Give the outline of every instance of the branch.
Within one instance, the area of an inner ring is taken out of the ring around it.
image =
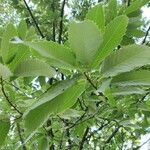
[[[59,36],[58,43],[61,43],[62,39],[63,25],[64,9],[66,1],[67,0],[63,0],[63,1],[61,9],[60,16],[61,20],[60,21],[59,32]]]
[[[55,18],[54,17],[52,25],[53,27],[52,26],[53,34],[53,40],[55,43],[56,39],[56,32],[55,34],[56,30],[55,26],[56,26],[55,22]],[[52,5],[51,5],[53,13],[55,13],[55,0],[53,0]]]
[[[44,36],[40,28],[39,27],[39,26],[31,10],[26,1],[27,0],[23,0],[26,7],[35,25],[41,37],[44,38]]]
[[[82,139],[79,146],[79,150],[83,150],[83,147],[86,140],[87,135],[89,131],[89,127],[87,127],[85,131]]]
[[[147,38],[150,30],[150,25],[146,32],[145,36],[142,42],[142,44],[145,44]]]
[[[8,96],[7,95],[5,91],[2,77],[1,78],[1,90],[5,98],[11,107],[13,107],[13,109],[17,111],[22,117],[23,113],[19,111],[17,107],[10,101]]]
[[[19,123],[17,123],[17,128],[20,140],[22,147],[23,150],[27,150],[26,146],[25,146],[23,138],[21,134],[21,129]]]
[[[120,127],[117,127],[114,131],[106,141],[105,143],[108,143],[112,140],[113,136],[114,138],[117,133]]]

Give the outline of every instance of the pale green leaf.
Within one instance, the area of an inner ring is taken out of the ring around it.
[[[109,56],[106,58],[102,65],[101,71],[104,76],[106,77],[110,76],[114,76],[118,74],[123,72],[127,72],[132,70],[138,67],[141,67],[145,65],[150,63],[150,48],[148,46],[140,45],[131,45],[124,47],[114,52]]]
[[[91,20],[97,24],[101,32],[102,31],[103,32],[105,28],[105,22],[104,9],[102,5],[100,4],[98,5],[97,5],[90,10],[88,12],[86,16],[87,19]]]
[[[92,65],[93,67],[97,67],[113,50],[118,46],[122,39],[124,34],[125,34],[127,25],[128,23],[128,18],[126,16],[122,15],[117,17],[106,26],[105,32],[103,38],[104,39],[102,45],[101,45],[94,61]]]
[[[148,0],[135,0],[133,3],[132,1],[130,6],[126,8],[125,13],[128,14],[129,14],[139,9],[147,3],[150,1]]]
[[[93,61],[94,57],[97,52],[99,48],[101,43],[102,43],[102,35],[99,30],[96,24],[93,22],[89,20],[84,20],[86,21],[76,23],[76,22],[71,23],[70,27],[69,28],[69,39],[71,47],[76,55],[77,61],[83,64],[84,65],[88,65]]]
[[[0,77],[3,77],[1,78],[6,79],[10,77],[11,75],[12,77],[12,74],[9,68],[6,66],[0,63]]]
[[[139,85],[146,85],[146,86],[150,85],[150,71],[148,70],[137,70],[139,71],[134,71],[120,74],[120,75],[114,77],[111,84],[116,85],[123,86],[136,85],[134,86]]]
[[[56,74],[55,70],[46,63],[40,60],[34,59],[30,59],[26,60],[18,64],[15,69],[14,74],[15,75],[20,77],[20,76],[24,77],[35,76],[45,76],[50,77],[55,75]]]
[[[73,52],[67,47],[51,41],[40,41],[38,42],[23,42],[21,43],[32,48],[38,52],[41,56],[48,58],[50,58],[50,62],[52,58],[53,62],[53,64],[54,66],[56,62],[56,67],[58,63],[62,66],[63,69],[65,65],[67,69],[68,68],[70,68],[74,66],[75,66],[75,56]]]
[[[13,56],[16,46],[14,46],[11,42],[10,44],[10,40],[14,37],[17,36],[17,32],[15,27],[13,26],[15,25],[9,24],[8,24],[6,28],[4,33],[3,34],[1,45],[1,53],[0,51],[3,60],[6,64],[12,56],[13,58]]]
[[[24,39],[25,39],[25,38],[27,31],[27,25],[25,21],[23,20],[19,23],[18,30],[18,34],[19,38]]]
[[[50,98],[46,100],[47,102],[42,105],[40,105],[36,107],[33,108],[35,109],[31,109],[25,116],[25,126],[27,130],[28,133],[32,133],[34,131],[44,123],[48,118],[50,114],[55,114],[61,113],[66,110],[70,108],[70,107],[74,105],[78,97],[84,92],[85,88],[85,84],[86,84],[84,80],[82,80],[75,83],[75,84],[64,91],[65,92],[57,96],[57,94],[52,92],[56,97],[54,98],[53,99],[50,95]],[[48,100],[50,101],[47,101]]]
[[[10,122],[8,122],[0,120],[0,148],[4,143],[10,128]]]
[[[109,0],[107,9],[106,10],[106,24],[107,24],[114,19],[117,15],[117,0]]]

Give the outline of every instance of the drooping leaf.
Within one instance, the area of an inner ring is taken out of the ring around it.
[[[127,72],[132,70],[138,67],[140,67],[150,63],[150,48],[148,46],[140,45],[130,45],[125,47],[124,47],[112,53],[111,55],[106,58],[102,65],[102,67],[101,71],[105,77],[112,76],[114,76],[118,74],[118,73]]]
[[[87,19],[91,20],[97,24],[101,32],[102,31],[103,32],[105,28],[105,22],[104,9],[102,5],[100,4],[98,5],[97,5],[90,10],[88,12],[86,16]]]
[[[124,34],[125,34],[127,25],[128,23],[128,18],[126,16],[122,15],[117,17],[106,26],[105,32],[103,38],[104,36],[103,40],[104,38],[102,45],[101,45],[94,61],[92,65],[93,67],[97,67],[113,50],[118,46],[122,39]]]
[[[35,108],[33,109],[32,109],[26,114],[25,119],[25,126],[27,130],[28,133],[32,133],[34,131],[44,123],[48,118],[50,114],[55,114],[55,115],[62,112],[66,110],[72,106],[73,106],[79,96],[84,92],[85,88],[85,81],[82,80],[75,83],[75,84],[64,91],[65,92],[59,95],[55,92],[53,94],[53,89],[52,92],[53,96],[49,95],[51,97],[49,98],[48,96],[46,102],[40,105],[32,106]],[[55,98],[53,97],[56,96]]]
[[[25,77],[34,76],[45,76],[50,77],[55,75],[56,74],[55,70],[46,63],[40,60],[34,59],[29,59],[27,60],[26,60],[18,64],[16,68],[15,67],[14,75],[19,76]]]
[[[50,58],[50,62],[52,58],[53,62],[53,65],[57,64],[56,65],[56,67],[58,62],[62,67],[63,69],[64,67],[65,66],[70,68],[74,66],[75,66],[75,57],[73,52],[67,47],[51,41],[40,41],[38,42],[20,42],[23,44],[32,48],[38,52],[41,56],[48,58]]]
[[[69,31],[69,39],[71,47],[76,55],[77,61],[83,64],[84,65],[89,65],[89,63],[91,63],[94,58],[94,57],[98,50],[102,42],[102,35],[99,30],[96,24],[93,22],[89,20],[85,20],[85,21],[77,23],[75,22],[71,23],[70,27],[68,33]]]
[[[12,74],[9,68],[6,66],[0,63],[0,77],[3,77],[1,78],[6,79],[10,77],[11,75],[12,77]]]
[[[150,71],[148,70],[137,70],[139,71],[134,71],[120,74],[120,75],[114,77],[111,84],[116,85],[122,86],[141,85],[148,85],[146,86],[150,85]]]
[[[135,0],[133,3],[132,1],[130,6],[126,8],[125,13],[128,14],[129,14],[139,9],[147,3],[150,1],[148,0]]]
[[[0,120],[0,148],[4,143],[10,128],[10,122],[8,122]]]

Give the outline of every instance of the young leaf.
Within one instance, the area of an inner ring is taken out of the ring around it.
[[[42,105],[35,107],[28,112],[25,117],[25,126],[27,130],[28,133],[31,133],[41,126],[48,118],[50,114],[55,114],[55,115],[62,112],[66,110],[75,104],[76,101],[79,96],[84,92],[85,88],[85,84],[86,84],[85,80],[82,80],[75,83],[75,84],[64,91],[65,92],[59,95],[53,99],[52,98],[50,94],[49,97],[50,95],[49,101],[48,101]],[[57,95],[56,93],[52,93],[53,95]]]
[[[45,76],[50,77],[55,75],[56,73],[54,69],[44,62],[40,60],[33,59],[30,59],[26,60],[17,65],[14,72],[14,75],[19,76],[25,77],[34,76]]]
[[[11,75],[12,77],[12,74],[8,67],[3,65],[3,64],[0,63],[0,77],[3,77],[1,78],[6,79],[10,77]]]
[[[23,42],[21,43],[32,48],[38,52],[41,56],[52,59],[53,61],[54,66],[55,64],[55,62],[60,64],[61,66],[61,63],[63,68],[64,64],[66,66],[71,67],[75,66],[75,57],[72,51],[67,47],[51,41],[41,41],[37,42]]]
[[[102,43],[102,35],[99,30],[95,23],[89,20],[85,20],[85,21],[77,23],[75,22],[71,23],[70,27],[68,33],[69,31],[69,39],[71,47],[76,55],[77,61],[83,64],[84,65],[89,65],[93,60],[96,53],[99,48],[101,43]]]
[[[86,18],[96,23],[98,26],[101,32],[102,31],[103,32],[105,28],[105,22],[104,9],[102,5],[100,4],[98,5],[97,5],[90,10],[88,12],[86,16]]]
[[[5,137],[6,138],[10,128],[10,122],[7,122],[0,120],[0,148],[2,146],[5,141]]]
[[[94,61],[92,65],[93,67],[97,67],[112,51],[116,47],[118,46],[122,39],[124,34],[125,34],[127,25],[128,23],[128,18],[126,16],[122,15],[117,17],[107,25],[105,31],[103,38],[104,39],[102,45],[101,45]]]
[[[131,71],[132,70],[138,67],[140,67],[150,63],[150,48],[148,46],[140,45],[130,45],[125,47],[124,47],[114,52],[109,56],[106,58],[102,65],[102,67],[101,71],[105,77],[112,76],[114,76],[118,74],[118,73]]]
[[[113,79],[111,84],[115,85],[124,86],[139,85],[146,85],[146,86],[150,85],[150,71],[148,70],[137,70],[139,71],[135,71],[124,73],[123,73],[113,78]]]

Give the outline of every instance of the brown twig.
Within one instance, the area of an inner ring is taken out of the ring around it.
[[[41,37],[44,38],[45,37],[42,32],[33,14],[31,10],[26,1],[27,0],[23,0],[26,7],[35,25]]]
[[[60,14],[60,19],[61,17],[59,28],[59,32],[58,43],[61,43],[62,41],[63,25],[64,12],[64,8],[65,6],[66,0],[63,0]]]
[[[15,110],[22,116],[24,114],[20,111],[19,111],[17,107],[10,101],[8,96],[7,95],[5,91],[2,77],[1,78],[1,90],[5,98],[11,107],[13,107],[14,111]]]

